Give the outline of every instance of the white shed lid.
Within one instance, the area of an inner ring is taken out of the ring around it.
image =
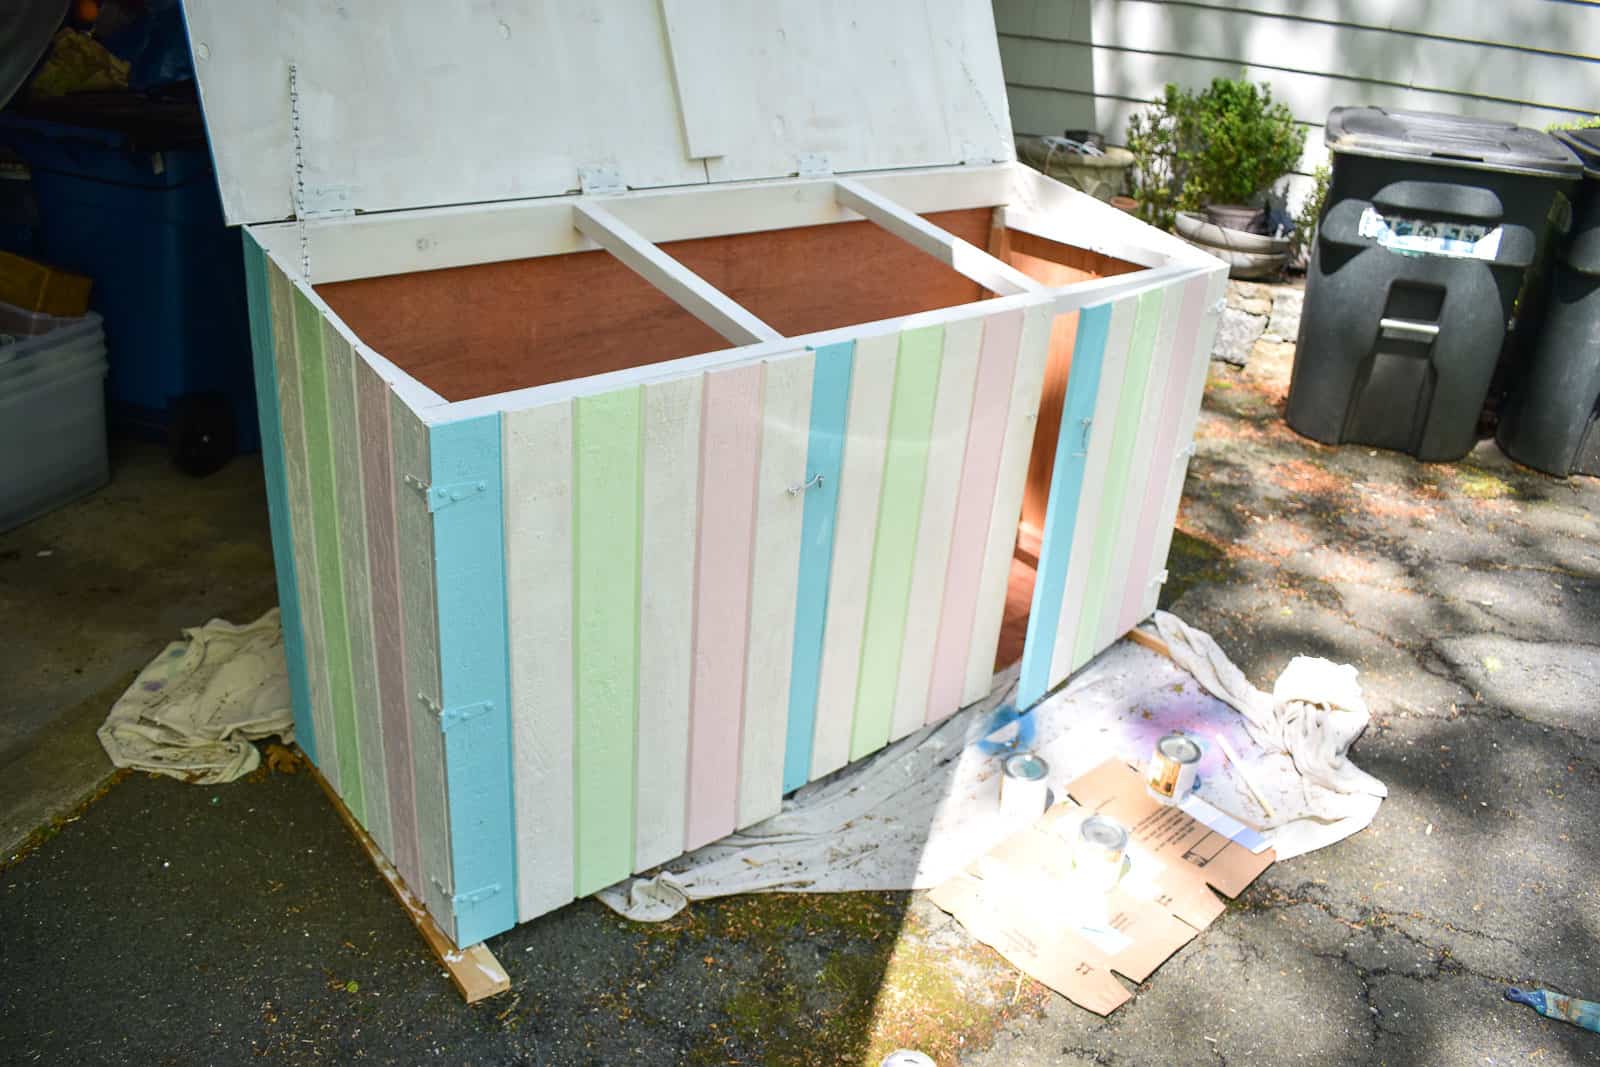
[[[845,172],[1010,159],[1011,131],[990,1],[986,0],[408,0],[393,4],[296,0],[243,4],[225,0],[184,0],[204,112],[228,223],[237,224],[348,210],[370,212],[557,195],[612,183],[641,188],[780,177],[810,170]]]

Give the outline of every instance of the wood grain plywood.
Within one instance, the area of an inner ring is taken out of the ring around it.
[[[316,290],[362,341],[450,402],[624,369],[727,348],[729,343],[606,252],[593,251],[325,284]],[[862,221],[672,242],[659,247],[780,332],[790,336],[970,303],[985,294],[976,283],[871,222]],[[990,208],[931,213],[924,217],[981,248],[987,242]]]

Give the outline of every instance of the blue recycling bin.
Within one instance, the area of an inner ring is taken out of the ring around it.
[[[184,434],[200,435],[210,447],[230,436],[238,453],[259,450],[240,234],[225,225],[213,169],[197,111],[190,105],[137,111],[115,105],[71,122],[0,114],[0,137],[30,168],[39,215],[38,254],[48,262],[93,278],[91,306],[103,316],[109,357],[107,414],[113,428],[140,437],[172,440],[176,450]]]

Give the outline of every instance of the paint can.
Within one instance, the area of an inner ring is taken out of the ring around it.
[[[879,1067],[937,1067],[935,1061],[925,1053],[917,1050],[900,1049],[892,1052],[880,1061]]]
[[[1002,814],[1011,819],[1033,821],[1040,817],[1046,809],[1048,789],[1047,778],[1049,769],[1046,761],[1032,753],[1021,753],[1005,758],[1000,793],[1000,805]]]
[[[1100,815],[1091,815],[1081,823],[1073,846],[1073,864],[1076,875],[1087,885],[1101,891],[1110,891],[1121,878],[1129,837],[1127,830],[1113,819]]]
[[[1165,804],[1180,803],[1194,787],[1197,767],[1202,754],[1198,743],[1185,734],[1175,732],[1163,736],[1157,742],[1149,763],[1146,779],[1147,790],[1152,797]]]

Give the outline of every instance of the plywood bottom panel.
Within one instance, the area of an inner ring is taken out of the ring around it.
[[[362,341],[450,402],[631,368],[731,347],[729,343],[605,251],[591,251],[324,284],[316,290]],[[786,337],[967,304],[986,296],[978,284],[873,223],[860,221],[670,242],[659,247]],[[925,218],[981,248],[987,240],[991,208],[932,213]]]
[[[1014,558],[1008,578],[1006,604],[994,667],[997,672],[1021,661],[1037,574],[1035,568],[1022,558]]]

